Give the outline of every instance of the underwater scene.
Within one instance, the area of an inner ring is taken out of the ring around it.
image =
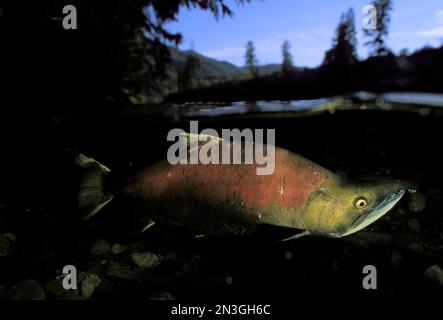
[[[272,303],[290,304],[303,298],[380,298],[443,297],[443,72],[443,5],[438,1],[341,1],[339,6],[328,1],[196,1],[62,1],[12,2],[0,5],[1,58],[0,131],[2,139],[0,163],[0,300],[140,301],[152,308],[159,300],[168,301],[158,317],[198,319],[223,316],[276,318]]]

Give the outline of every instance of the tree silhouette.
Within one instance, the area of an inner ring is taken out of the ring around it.
[[[342,15],[338,26],[336,30],[336,36],[333,41],[333,47],[325,53],[325,56],[323,64],[328,65],[332,65],[345,68],[357,61],[356,50],[356,43],[355,26],[353,10],[351,8],[347,13]]]
[[[201,64],[199,59],[193,54],[189,54],[186,59],[181,70],[179,71],[178,80],[178,85],[179,89],[183,91],[195,88],[200,80],[201,74]]]
[[[294,69],[293,64],[293,60],[292,56],[290,52],[291,45],[290,45],[289,41],[285,41],[282,46],[282,53],[283,57],[282,68],[282,72],[283,74],[287,74],[288,73]]]
[[[346,17],[346,24],[348,29],[347,31],[348,41],[351,46],[353,51],[353,55],[356,60],[358,59],[357,50],[357,45],[358,45],[356,33],[355,22],[355,16],[354,11],[351,7],[347,12]]]
[[[392,0],[376,0],[372,3],[376,9],[377,15],[377,26],[376,30],[364,29],[365,38],[366,37],[370,39],[364,44],[370,48],[370,56],[385,56],[390,52],[386,45],[386,39],[389,33],[390,13],[392,9]]]
[[[248,41],[246,48],[245,59],[246,66],[251,77],[257,77],[258,75],[258,70],[256,66],[258,62],[257,57],[256,59],[256,54],[254,45],[252,41]]]
[[[1,29],[2,47],[0,51],[0,81],[9,85],[3,89],[10,96],[2,95],[0,99],[12,99],[27,91],[28,101],[23,103],[32,107],[39,98],[42,105],[57,109],[70,104],[72,108],[104,106],[110,104],[125,104],[150,91],[159,91],[163,89],[159,81],[166,72],[166,65],[169,60],[169,46],[178,44],[183,37],[178,33],[168,31],[166,24],[176,19],[181,7],[190,7],[212,12],[217,19],[233,13],[224,0],[133,0],[129,1],[87,0],[41,0],[39,1],[8,1],[2,6]],[[76,6],[78,13],[78,30],[66,30],[62,29],[63,7],[68,4]],[[251,0],[236,0],[235,3],[245,3]]]

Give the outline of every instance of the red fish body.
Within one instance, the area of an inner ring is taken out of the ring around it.
[[[280,148],[275,149],[275,170],[273,174],[267,175],[256,175],[257,164],[183,164],[171,165],[166,161],[157,164],[141,171],[132,179],[126,190],[128,194],[152,210],[154,203],[155,211],[163,213],[160,219],[164,219],[166,214],[168,221],[192,227],[198,226],[203,231],[222,232],[239,230],[244,233],[251,225],[260,223],[302,228],[301,214],[312,196],[322,186],[326,185],[329,179],[336,177],[333,173],[304,158]]]
[[[257,174],[259,165],[255,163],[224,164],[220,161],[207,164],[171,164],[167,161],[163,161],[142,170],[127,179],[123,195],[134,203],[141,220],[150,221],[160,221],[187,227],[201,234],[242,234],[253,231],[260,223],[304,230],[303,234],[315,234],[332,237],[341,237],[358,231],[377,220],[391,209],[405,193],[406,188],[404,184],[399,182],[367,183],[354,183],[298,155],[283,149],[274,147],[274,171],[266,176]],[[92,216],[112,199],[112,195],[101,194],[105,188],[101,180],[92,176],[84,185],[84,190],[79,197],[79,202],[89,211],[88,217]],[[97,170],[108,171],[103,165],[96,163]],[[91,165],[91,159],[83,161],[87,167]],[[99,197],[94,201],[90,193]],[[242,148],[242,158],[247,148]]]

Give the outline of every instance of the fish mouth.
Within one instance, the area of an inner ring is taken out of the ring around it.
[[[398,201],[402,198],[406,191],[406,189],[402,188],[387,197],[370,212],[362,215],[356,219],[356,220],[352,225],[346,232],[341,235],[341,237],[349,235],[361,230],[374,222],[380,218],[393,208]]]

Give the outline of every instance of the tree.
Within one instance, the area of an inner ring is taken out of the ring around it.
[[[354,11],[351,7],[347,12],[345,22],[347,26],[347,33],[348,41],[352,48],[353,55],[355,59],[358,59],[357,50],[357,45],[358,45],[356,33],[355,22],[355,16]]]
[[[375,30],[369,29],[363,29],[365,36],[370,39],[364,44],[369,47],[371,56],[385,56],[390,52],[386,45],[386,38],[388,37],[390,18],[390,12],[392,9],[392,0],[376,0],[372,3],[375,8],[377,15],[377,27]]]
[[[254,45],[252,41],[247,42],[245,57],[246,66],[251,77],[257,77],[258,75],[258,70],[256,66],[258,62],[257,58],[256,57],[255,49]]]
[[[349,10],[347,14],[342,15],[338,26],[336,32],[336,36],[333,41],[333,47],[326,52],[324,60],[324,65],[333,65],[345,68],[357,61],[356,50],[356,40],[354,18],[353,10]]]
[[[283,74],[287,74],[288,73],[294,69],[293,64],[293,60],[292,55],[290,52],[291,45],[290,45],[289,41],[285,41],[282,46],[282,53],[283,57],[282,68],[282,72]]]
[[[193,54],[189,54],[186,59],[182,68],[179,72],[178,79],[179,83],[178,85],[180,90],[187,90],[195,88],[198,84],[201,77],[201,65],[200,61],[197,56]]]
[[[2,7],[2,16],[0,20],[0,36],[2,40],[2,47],[0,51],[0,82],[9,84],[3,90],[9,93],[9,98],[20,96],[24,92],[28,93],[25,98],[29,97],[25,105],[33,106],[41,97],[40,105],[50,106],[58,109],[69,104],[74,108],[105,105],[110,103],[117,104],[127,104],[150,91],[160,92],[163,88],[159,81],[165,74],[169,56],[168,46],[177,45],[182,39],[181,34],[168,31],[165,24],[175,20],[181,7],[190,7],[212,12],[217,19],[223,16],[228,16],[233,13],[224,0],[133,0],[129,1],[87,0],[42,0],[38,1],[7,1]],[[78,12],[78,30],[63,30],[62,21],[64,16],[62,12],[63,7],[68,4],[76,7]],[[251,0],[235,0],[237,4],[249,2]],[[9,99],[4,94],[0,99]],[[23,83],[29,84],[24,88]]]

